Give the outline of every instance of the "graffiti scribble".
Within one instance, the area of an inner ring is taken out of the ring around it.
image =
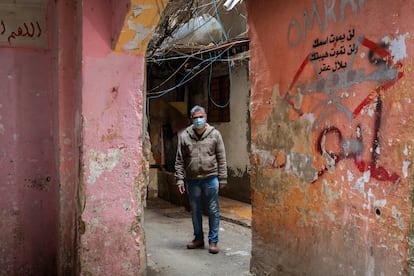
[[[317,62],[324,61],[319,54],[312,53],[306,56],[294,77],[284,98],[299,116],[303,116],[305,112],[302,108],[295,106],[292,90],[295,86],[302,96],[312,96],[318,94],[318,102],[312,108],[311,113],[319,112],[313,124],[313,130],[317,129],[325,118],[333,112],[342,112],[351,121],[359,116],[361,111],[371,104],[375,104],[372,149],[371,159],[368,163],[362,159],[363,142],[360,124],[356,130],[356,137],[349,140],[344,139],[340,130],[334,126],[325,127],[320,133],[316,144],[317,150],[328,162],[319,172],[319,177],[343,159],[353,158],[355,165],[360,172],[370,171],[372,177],[380,181],[390,181],[396,185],[400,178],[396,173],[390,173],[384,168],[377,165],[380,155],[379,151],[381,118],[382,114],[382,95],[399,80],[403,77],[402,62],[397,62],[393,64],[391,55],[385,44],[377,44],[362,36],[358,36],[350,53],[350,60],[339,70],[332,70],[324,63],[325,70],[320,69]],[[357,107],[352,110],[343,103],[346,98],[342,95],[349,95],[352,87],[358,84],[369,81],[373,81],[379,83],[360,103]],[[369,49],[369,61],[378,68],[367,75],[363,69],[353,69],[353,63],[357,52],[357,48],[362,46]],[[298,82],[306,66],[311,62],[316,73],[317,79],[309,82]],[[337,140],[339,152],[326,150],[324,142],[329,135],[334,135]],[[325,42],[319,40],[313,44],[318,47]],[[336,52],[332,50],[332,57],[337,57]],[[320,75],[325,71],[329,71],[328,75]],[[324,99],[320,100],[321,94]]]

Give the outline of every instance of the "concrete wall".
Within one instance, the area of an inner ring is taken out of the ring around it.
[[[51,257],[55,255],[57,250],[58,204],[59,191],[56,170],[56,154],[54,126],[56,122],[53,115],[56,111],[56,103],[54,97],[52,79],[48,76],[53,75],[52,53],[48,52],[39,52],[27,50],[22,51],[10,49],[2,49],[0,53],[2,64],[1,69],[2,75],[0,101],[0,140],[2,145],[1,154],[1,186],[2,198],[0,205],[2,212],[2,222],[0,226],[0,243],[7,251],[1,251],[0,271],[20,271],[24,273],[40,270],[53,271],[56,263],[49,263]],[[43,64],[40,75],[38,64]]]
[[[0,69],[0,188],[1,195],[0,206],[1,211],[0,220],[0,275],[33,275],[40,272],[51,275],[56,272],[58,246],[59,184],[57,170],[56,122],[57,107],[54,78],[54,54],[47,43],[53,21],[46,22],[46,17],[52,13],[46,13],[47,1],[38,1],[30,6],[32,12],[23,12],[21,6],[11,4],[0,11],[0,17],[2,17],[0,58],[2,62]],[[25,24],[29,27],[32,35],[32,24],[36,26],[36,34],[28,40],[18,35],[18,28],[24,28]],[[10,17],[8,12],[14,12],[15,16]]]
[[[143,105],[142,90],[144,71],[144,58],[143,54],[131,55],[111,52],[111,15],[112,9],[110,1],[95,0],[83,2],[83,63],[82,72],[83,84],[82,88],[83,152],[82,160],[84,172],[82,182],[82,222],[79,251],[82,275],[141,275],[145,268],[145,255],[144,236],[141,222],[145,192],[142,174],[144,163],[142,159],[142,109]]]
[[[253,232],[252,271],[262,275],[404,275],[412,272],[411,224],[412,202],[411,194],[413,117],[412,112],[412,66],[413,46],[411,34],[413,27],[412,18],[413,3],[405,1],[288,1],[259,1],[247,1],[249,35],[251,39],[252,129],[252,170]]]
[[[248,64],[243,62],[236,62],[234,67],[232,67],[231,72],[230,110],[230,122],[220,123],[212,123],[222,134],[226,149],[226,154],[228,165],[228,186],[226,190],[219,191],[221,194],[234,199],[246,202],[250,202],[250,178],[249,174],[250,166],[249,154],[250,130],[249,102],[250,98],[250,85],[248,76]]]
[[[70,0],[54,1],[34,0],[30,1],[8,1],[0,4],[0,55],[2,62],[0,92],[0,172],[2,199],[0,203],[1,210],[0,237],[0,275],[7,275],[134,275],[143,275],[146,266],[144,236],[141,226],[147,179],[149,153],[142,152],[142,90],[145,46],[165,4],[162,0],[146,1],[144,6],[140,0],[123,1],[109,0],[74,1]]]
[[[57,154],[59,186],[60,191],[59,198],[59,246],[57,275],[77,275],[80,269],[77,248],[79,240],[79,214],[80,210],[79,193],[80,172],[81,118],[81,65],[82,59],[81,52],[82,14],[80,1],[65,0],[56,3],[50,2],[53,21],[51,31],[53,35],[51,40],[55,59],[55,76],[54,81],[56,90],[54,93],[58,103],[56,118],[58,122],[55,130],[57,143],[59,147]],[[43,274],[40,270],[37,274]]]

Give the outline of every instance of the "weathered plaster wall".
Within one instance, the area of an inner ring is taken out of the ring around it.
[[[221,123],[212,123],[222,134],[226,149],[226,154],[228,165],[228,184],[226,190],[219,191],[221,194],[231,198],[246,202],[250,202],[250,182],[249,171],[250,167],[249,152],[250,128],[249,103],[250,97],[250,85],[248,75],[248,64],[237,62],[231,69],[230,113],[231,122]]]
[[[145,268],[145,255],[144,236],[142,226],[142,212],[145,192],[142,174],[142,115],[143,111],[142,88],[144,73],[144,58],[143,54],[131,55],[111,52],[111,8],[110,1],[95,0],[83,2],[83,84],[82,88],[83,152],[82,162],[84,171],[82,185],[82,221],[80,251],[81,273],[85,275],[141,275]]]
[[[53,128],[54,124],[55,105],[52,87],[52,81],[49,77],[52,73],[52,57],[50,52],[23,51],[8,49],[2,49],[0,55],[2,61],[0,89],[0,111],[1,175],[1,188],[2,198],[0,205],[2,212],[0,228],[0,242],[2,250],[0,252],[0,271],[11,272],[17,271],[24,274],[39,271],[55,271],[56,267],[58,212],[58,184],[57,179]],[[38,64],[42,64],[42,74],[38,73]]]
[[[412,201],[411,196],[413,116],[412,111],[412,61],[413,52],[411,11],[414,7],[413,3],[405,1],[355,1],[351,0],[331,1],[259,1],[247,1],[249,33],[251,39],[252,129],[252,174],[253,230],[252,271],[262,275],[371,275],[407,275],[410,271],[411,253],[410,241]]]
[[[59,147],[57,154],[58,165],[57,169],[60,192],[59,211],[59,235],[58,270],[57,275],[77,275],[80,269],[77,248],[79,240],[79,216],[80,206],[78,193],[80,170],[80,147],[81,141],[80,137],[81,123],[81,70],[81,25],[81,1],[64,0],[56,3],[51,0],[50,5],[53,21],[51,31],[52,35],[50,43],[55,57],[54,68],[55,72],[54,85],[55,90],[54,94],[58,104],[57,112],[56,141]]]
[[[35,0],[31,1],[8,1],[0,4],[0,55],[2,62],[0,92],[0,142],[3,146],[0,152],[1,201],[0,246],[0,275],[70,275],[85,274],[141,275],[145,268],[145,255],[144,236],[141,229],[141,215],[145,178],[146,161],[141,160],[142,91],[145,42],[134,40],[140,45],[133,51],[138,55],[116,54],[112,52],[111,46],[122,45],[137,37],[138,28],[128,25],[132,21],[137,24],[142,20],[146,29],[152,30],[162,11],[162,1],[145,1],[145,7],[141,7],[142,1],[138,0],[122,2],[122,7],[119,1],[74,1],[68,0],[56,1]],[[84,139],[82,145],[80,129]],[[79,152],[83,152],[82,161]],[[120,47],[119,52],[126,51]]]
[[[0,58],[2,62],[0,69],[0,188],[1,195],[0,206],[0,275],[33,275],[40,274],[54,275],[57,269],[59,196],[59,184],[57,170],[57,159],[56,134],[55,130],[57,109],[56,96],[54,88],[54,56],[47,43],[49,35],[53,35],[50,29],[53,22],[46,23],[47,16],[51,14],[52,10],[46,13],[47,1],[38,1],[28,4],[30,9],[23,3],[19,5],[10,4],[0,11],[1,25],[1,41]],[[26,30],[24,26],[28,26],[28,34],[24,37],[19,35],[19,28]],[[9,12],[13,12],[15,16],[10,16]],[[36,26],[34,32],[32,26]]]
[[[113,35],[112,46],[116,52],[126,52],[132,54],[142,54],[146,52],[147,46],[159,21],[161,15],[169,0],[131,0],[127,1],[123,0],[121,1],[111,0],[113,10],[118,10],[114,13],[112,33]],[[128,10],[123,21],[121,32],[118,28],[121,22],[120,15],[125,13],[125,4]]]

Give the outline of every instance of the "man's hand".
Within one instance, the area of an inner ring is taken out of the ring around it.
[[[178,186],[178,191],[179,189],[180,194],[184,194],[185,190],[185,185],[183,184],[178,184],[180,185],[176,185]]]
[[[219,183],[219,189],[223,189],[226,188],[226,183]]]

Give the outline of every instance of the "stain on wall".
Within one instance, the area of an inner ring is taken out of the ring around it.
[[[228,170],[228,182],[226,188],[220,191],[221,195],[237,200],[249,203],[251,202],[250,181],[250,177],[249,173],[250,169],[249,151],[250,129],[249,105],[250,95],[250,85],[248,75],[249,68],[247,63],[243,62],[237,62],[232,65],[230,77],[231,78],[230,105],[230,122],[211,123],[221,132],[226,149],[226,154]]]
[[[0,56],[2,63],[0,70],[0,159],[0,190],[2,197],[0,201],[0,275],[15,275],[56,274],[58,262],[59,208],[59,185],[57,169],[57,136],[54,128],[56,124],[56,106],[54,90],[54,54],[48,48],[47,37],[53,33],[47,27],[54,23],[46,21],[52,14],[52,10],[47,10],[48,1],[42,0],[20,3],[13,1],[8,3],[0,2]],[[39,64],[43,65],[39,71]]]
[[[150,1],[136,0],[132,0],[127,4],[129,10],[124,19],[122,31],[118,35],[117,39],[114,44],[114,50],[118,52],[122,52],[138,54],[144,54],[147,46],[151,38],[159,19],[159,18],[167,4],[169,0],[154,0]]]
[[[255,5],[248,1],[249,26],[251,42],[252,124],[252,164],[253,230],[252,271],[274,275],[297,274],[327,275],[332,273],[377,275],[406,274],[410,271],[411,250],[408,242],[411,229],[411,209],[412,128],[414,121],[411,112],[411,81],[413,44],[410,35],[412,24],[408,19],[406,2],[400,1],[386,1],[379,3],[371,1],[301,1],[296,4],[255,1]]]
[[[247,169],[247,168],[243,171],[239,170],[235,172],[232,168],[228,168],[228,183],[233,184],[229,187],[224,190],[220,190],[220,195],[240,201],[248,203],[251,203],[250,179],[249,171]]]
[[[0,55],[2,61],[0,83],[0,113],[1,121],[0,142],[2,146],[0,152],[0,191],[2,195],[0,202],[1,215],[0,232],[0,274],[8,275],[19,274],[55,274],[57,270],[58,237],[59,184],[57,180],[56,163],[56,135],[53,128],[56,122],[52,114],[56,113],[53,92],[53,54],[49,51],[39,51],[31,49],[2,49]],[[41,74],[39,70],[39,64],[43,65]]]
[[[106,171],[111,172],[117,165],[120,161],[122,156],[122,149],[108,149],[108,153],[97,152],[92,149],[90,149],[87,155],[89,167],[89,171],[87,183],[90,184],[94,184],[99,176],[100,176]]]

